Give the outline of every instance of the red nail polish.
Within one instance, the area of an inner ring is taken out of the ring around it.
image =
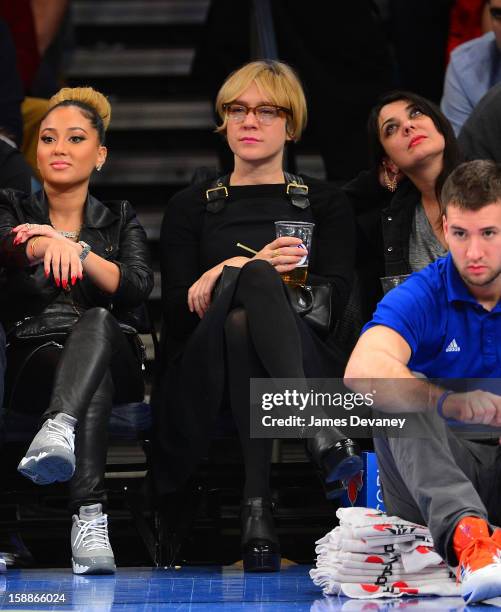
[[[50,273],[48,272],[50,271],[44,270],[44,274],[46,278],[48,278]]]
[[[76,277],[74,274],[71,278],[71,282],[73,286],[74,285],[76,284]]]
[[[57,287],[61,286],[60,285],[60,280],[59,278],[55,278],[55,282]]]
[[[66,289],[68,284],[67,279],[63,279],[62,281],[62,285],[63,289]]]

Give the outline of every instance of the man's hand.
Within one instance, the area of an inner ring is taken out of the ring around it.
[[[501,426],[501,396],[486,391],[478,390],[464,393],[453,393],[446,398],[443,404],[443,413],[446,418],[451,418],[466,423],[471,423],[495,426]]]

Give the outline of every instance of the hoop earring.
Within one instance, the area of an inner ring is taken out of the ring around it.
[[[398,181],[397,180],[396,175],[391,179],[388,173],[388,171],[386,166],[384,166],[384,180],[386,188],[392,193],[396,191],[398,185]]]

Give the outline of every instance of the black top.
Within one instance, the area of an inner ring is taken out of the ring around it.
[[[421,194],[410,180],[406,178],[399,182],[397,190],[393,194],[380,185],[377,169],[361,172],[357,177],[345,185],[343,189],[355,212],[357,232],[357,272],[359,277],[362,295],[362,316],[365,321],[370,320],[377,305],[382,296],[380,278],[384,276],[407,274],[412,272],[409,261],[409,244],[415,210],[421,199]]]
[[[190,286],[207,270],[230,257],[251,255],[235,245],[239,242],[257,251],[275,239],[275,220],[290,220],[315,222],[310,258],[308,282],[312,284],[327,281],[333,283],[335,314],[339,316],[347,302],[351,287],[355,253],[355,231],[353,214],[346,198],[340,190],[331,184],[304,176],[304,183],[309,186],[310,207],[304,210],[294,207],[286,193],[286,184],[237,186],[230,187],[225,207],[218,213],[206,212],[206,191],[211,181],[192,186],[178,193],[170,200],[163,221],[161,235],[162,305],[167,334],[180,338],[190,333],[199,321],[198,316],[187,309],[187,293]]]

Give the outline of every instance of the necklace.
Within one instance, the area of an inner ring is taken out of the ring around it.
[[[76,230],[71,231],[61,230],[57,230],[51,220],[50,224],[52,228],[53,227],[58,234],[68,239],[74,240],[78,241],[80,234],[82,225]]]
[[[80,229],[76,231],[73,231],[56,230],[58,234],[59,234],[66,238],[71,239],[78,239],[80,233]]]

